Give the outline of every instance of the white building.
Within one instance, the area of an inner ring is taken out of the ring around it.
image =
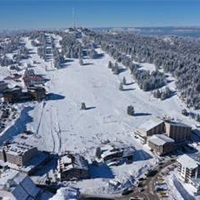
[[[177,159],[178,165],[178,178],[182,181],[186,183],[192,184],[197,190],[198,191],[200,191],[200,154],[191,154],[187,155],[185,154],[181,156]]]

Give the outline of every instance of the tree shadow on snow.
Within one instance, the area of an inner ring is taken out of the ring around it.
[[[135,90],[135,88],[124,88],[123,91],[131,91]]]
[[[51,80],[49,78],[45,78],[45,82],[49,82]]]
[[[62,63],[61,65],[67,65],[69,63],[75,61],[71,59],[65,59]]]
[[[114,176],[110,168],[104,163],[100,163],[98,164],[90,164],[89,167],[89,173],[91,178],[114,178]]]
[[[75,62],[74,61],[73,59],[65,59],[65,63],[71,62]]]
[[[83,66],[87,66],[92,65],[95,63],[84,63]]]
[[[177,94],[176,91],[171,91],[171,92],[168,98],[165,99],[168,99],[176,95]]]
[[[152,156],[143,150],[141,150],[143,149],[139,150],[134,153],[133,159],[134,163],[135,161],[139,161],[148,160],[152,158]]]
[[[94,107],[86,107],[86,110],[89,110],[97,108],[93,106]]]
[[[168,84],[172,82],[174,82],[174,80],[167,79],[166,81],[167,83]]]
[[[118,68],[118,72],[119,74],[128,70],[124,68],[120,68],[119,70]]]
[[[31,49],[29,49],[29,53],[27,54],[32,55],[37,54]]]
[[[100,59],[104,57],[104,55],[105,54],[101,53],[99,54],[94,58],[96,59]]]
[[[2,136],[0,136],[0,145],[2,145],[4,141],[8,140],[12,140],[14,136],[18,135],[25,130],[26,130],[26,124],[30,123],[34,120],[33,119],[28,113],[32,110],[33,110],[33,107],[29,107],[31,106],[24,108],[21,112],[20,116],[19,117],[11,127],[6,130]]]
[[[47,93],[46,100],[61,100],[65,98],[65,96],[53,93],[49,93],[48,95]]]
[[[64,63],[59,66],[61,67],[57,69],[59,70],[64,69],[70,66],[69,64],[65,63]]]
[[[133,115],[137,117],[140,116],[148,116],[152,114],[150,113],[136,113]]]
[[[35,60],[33,64],[41,64],[41,62],[36,61]]]

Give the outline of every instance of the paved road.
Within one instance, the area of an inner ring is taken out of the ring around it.
[[[118,198],[116,199],[119,200],[129,200],[130,197],[137,197],[141,198],[145,200],[158,200],[160,199],[157,194],[157,193],[154,192],[154,184],[157,180],[158,177],[161,173],[161,171],[168,167],[176,162],[174,159],[173,159],[166,162],[161,165],[156,166],[151,172],[147,178],[147,179],[142,182],[142,187],[135,188],[133,193],[132,193],[129,195]]]

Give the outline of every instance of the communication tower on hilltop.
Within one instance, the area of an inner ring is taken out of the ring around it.
[[[72,11],[73,23],[74,30],[76,28],[75,17],[75,8],[73,8]]]

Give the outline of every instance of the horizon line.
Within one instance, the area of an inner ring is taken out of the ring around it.
[[[200,25],[171,25],[167,26],[98,26],[100,27],[96,26],[86,27],[79,26],[75,28],[82,28],[95,29],[102,28],[106,29],[115,28],[133,28],[137,29],[141,28],[139,29],[146,28],[199,28],[200,30]],[[70,26],[68,27],[63,27],[57,28],[53,27],[45,28],[27,28],[11,29],[10,28],[4,29],[0,29],[0,31],[24,31],[28,30],[26,31],[33,30],[61,30],[65,29],[74,28]]]

